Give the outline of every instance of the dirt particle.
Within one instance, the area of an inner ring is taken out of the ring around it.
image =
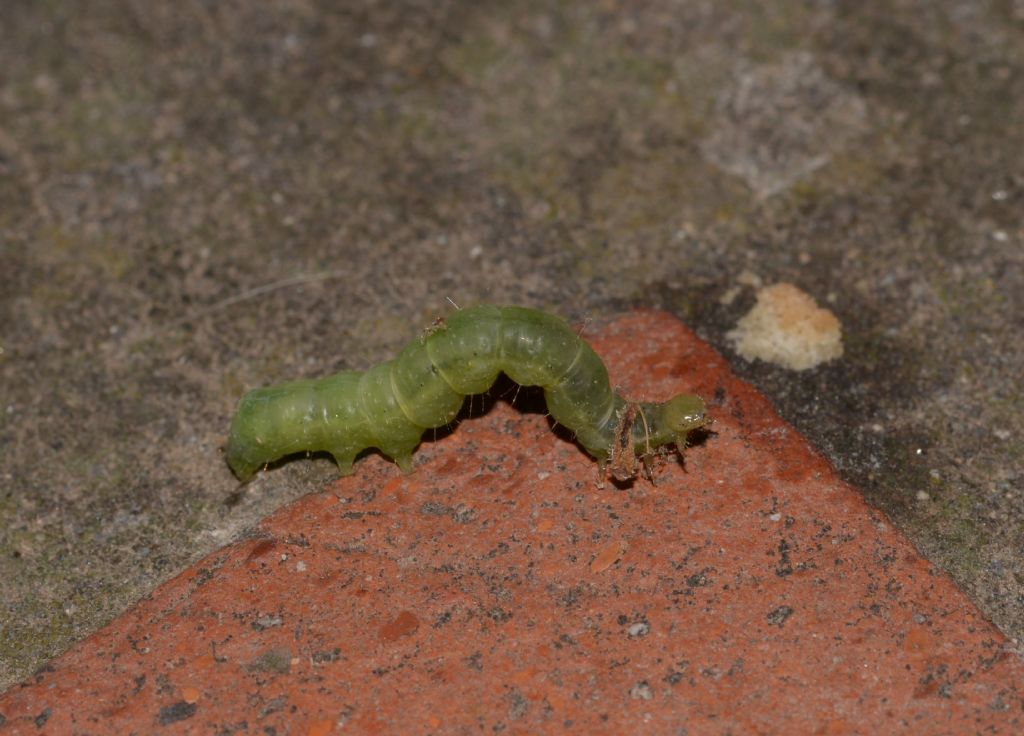
[[[793,614],[794,610],[791,606],[781,606],[768,613],[767,618],[768,623],[782,628],[788,618]]]
[[[274,627],[282,625],[283,621],[282,616],[268,614],[258,617],[252,624],[252,628],[258,631],[262,631]]]
[[[415,615],[408,611],[403,611],[394,619],[381,628],[379,635],[382,641],[394,641],[404,636],[408,636],[414,634],[419,627],[419,620]]]
[[[597,554],[591,563],[590,567],[592,573],[599,573],[610,567],[621,558],[628,548],[628,543],[624,540],[613,540],[602,547]]]
[[[255,560],[268,554],[274,550],[276,546],[276,541],[268,539],[263,539],[254,544],[246,559],[247,562]]]
[[[650,625],[646,622],[637,622],[630,626],[627,632],[630,639],[645,637],[650,631]]]
[[[642,681],[635,684],[629,691],[630,697],[634,699],[650,701],[653,697],[653,692],[647,681]]]

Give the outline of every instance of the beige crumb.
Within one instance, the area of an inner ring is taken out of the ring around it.
[[[757,303],[737,324],[736,328],[727,335],[735,344],[740,355],[748,360],[759,359],[794,370],[806,370],[827,361],[841,357],[843,351],[841,339],[841,325],[833,313],[827,309],[819,308],[813,298],[792,284],[780,283],[761,289],[757,294]]]

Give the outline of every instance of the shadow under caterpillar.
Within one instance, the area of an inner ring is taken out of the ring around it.
[[[573,432],[577,441],[599,463],[601,471],[623,481],[636,477],[641,464],[663,447],[674,444],[681,454],[690,432],[710,423],[701,397],[683,393],[663,403],[628,401],[611,388],[606,367],[596,353],[562,319],[538,310],[512,306],[480,306],[457,311],[405,347],[397,357],[363,372],[347,371],[321,379],[293,381],[252,391],[243,396],[232,421],[226,452],[227,463],[240,480],[248,480],[263,466],[286,455],[306,451],[325,451],[333,456],[343,476],[351,473],[355,457],[366,448],[376,448],[395,461],[405,473],[413,471],[412,456],[425,430],[450,424],[458,413],[466,395],[486,393],[501,372],[520,385],[542,387],[550,416]]]

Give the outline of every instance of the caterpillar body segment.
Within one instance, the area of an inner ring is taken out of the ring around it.
[[[354,460],[361,451],[372,446],[394,460],[404,472],[412,471],[412,454],[426,430],[453,422],[466,396],[486,392],[502,372],[521,385],[542,387],[549,411],[555,421],[571,430],[583,448],[620,481],[635,477],[641,459],[672,443],[682,452],[689,432],[709,423],[703,401],[696,395],[682,394],[664,403],[629,402],[611,388],[606,368],[593,349],[562,320],[545,312],[519,307],[478,306],[457,311],[425,335],[406,346],[396,358],[361,372],[346,371],[321,379],[296,381],[254,390],[243,397],[233,418],[226,450],[227,463],[240,481],[250,479],[261,467],[283,456],[304,451],[326,451],[334,457],[342,474],[351,474]]]

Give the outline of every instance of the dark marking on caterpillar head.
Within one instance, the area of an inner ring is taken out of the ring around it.
[[[631,480],[659,449],[673,444],[681,454],[690,433],[709,424],[704,403],[697,395],[681,394],[664,403],[628,402],[610,387],[606,368],[595,352],[563,320],[543,312],[519,307],[481,306],[458,310],[446,319],[439,319],[393,359],[362,372],[344,372],[321,379],[299,381],[258,389],[243,396],[231,424],[225,459],[237,477],[244,481],[276,459],[300,452],[326,452],[334,457],[342,474],[350,474],[357,455],[367,448],[376,448],[394,460],[404,472],[412,471],[412,454],[426,429],[448,426],[456,417],[466,396],[486,392],[502,372],[521,386],[541,386],[552,420],[570,430],[579,444],[619,481]]]

